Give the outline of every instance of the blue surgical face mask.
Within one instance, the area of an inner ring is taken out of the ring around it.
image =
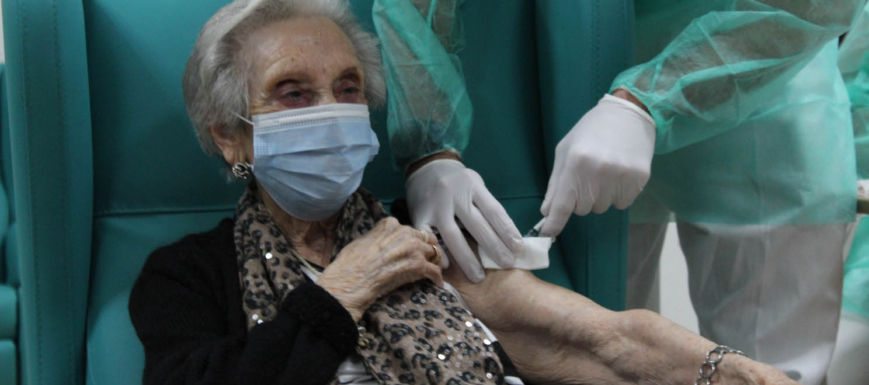
[[[276,203],[286,212],[296,218],[308,221],[323,220],[338,212],[360,185],[366,165],[375,157],[379,150],[379,142],[371,126],[367,105],[359,104],[330,104],[328,105],[288,110],[252,116],[254,157],[253,172],[257,180]]]

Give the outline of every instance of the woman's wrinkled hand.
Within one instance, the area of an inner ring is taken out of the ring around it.
[[[438,285],[443,286],[440,263],[443,251],[437,248],[437,238],[432,234],[401,225],[395,218],[390,217],[379,221],[371,231],[347,245],[324,271],[317,283],[331,294],[348,310],[355,321],[359,321],[366,310],[376,299],[405,284],[425,279],[429,279]]]
[[[799,385],[797,381],[792,380],[779,370],[769,365],[755,361],[743,356],[730,355],[726,355],[719,366],[720,376],[722,380],[728,380],[729,382],[720,381],[722,384],[727,383],[754,385]]]

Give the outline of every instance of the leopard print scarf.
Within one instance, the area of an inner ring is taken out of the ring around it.
[[[369,342],[356,347],[369,373],[381,384],[428,384],[432,385],[487,384],[504,384],[502,364],[478,322],[454,295],[425,280],[405,285],[374,302],[358,324],[364,328],[361,336]],[[281,303],[288,293],[306,281],[300,261],[293,254],[292,247],[273,221],[253,183],[241,198],[237,206],[234,233],[240,282],[243,292],[243,307],[247,317],[248,329],[275,318]],[[348,244],[372,229],[375,223],[387,215],[379,201],[365,190],[361,188],[347,200],[339,220],[332,260]]]

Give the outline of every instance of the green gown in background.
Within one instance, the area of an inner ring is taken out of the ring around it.
[[[473,114],[473,108],[465,86],[461,63],[457,55],[465,45],[459,10],[464,0],[376,0],[373,7],[373,20],[381,43],[388,90],[387,127],[390,144],[396,163],[403,168],[416,160],[432,154],[444,151],[453,151],[460,154],[466,147],[470,136]]]
[[[624,87],[646,104],[659,127],[651,181],[632,211],[632,222],[666,222],[671,211],[682,221],[724,224],[812,224],[845,223],[854,220],[856,200],[854,168],[854,142],[851,127],[848,96],[837,66],[837,38],[854,21],[854,11],[863,1],[714,1],[647,0],[637,3],[637,62],[643,63],[622,73],[614,83],[613,88]],[[812,71],[803,71],[811,61]],[[780,3],[775,8],[766,3]]]
[[[847,92],[839,76],[835,40],[854,20],[847,10],[864,0],[721,1],[649,0],[637,2],[637,65],[618,76],[612,88],[625,87],[648,106],[658,128],[653,178],[632,211],[633,222],[668,221],[670,211],[687,221],[730,224],[819,224],[852,222],[854,215],[854,140],[851,130],[832,130],[828,127],[851,127]],[[458,11],[464,0],[376,0],[373,8],[374,23],[381,40],[389,92],[387,128],[396,163],[401,167],[430,154],[448,150],[461,153],[468,144],[473,114],[457,54],[463,46],[463,32]],[[815,73],[800,72],[814,59]],[[770,37],[775,39],[774,49],[770,49]]]
[[[839,65],[846,83],[848,92],[852,103],[851,109],[857,154],[856,152],[858,179],[869,180],[869,123],[869,5],[867,5],[859,19],[842,44],[839,59]],[[869,221],[863,219],[858,225],[845,267],[843,291],[843,309],[862,316],[869,318]]]

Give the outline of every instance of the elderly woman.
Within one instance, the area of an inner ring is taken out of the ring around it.
[[[218,11],[202,29],[186,68],[183,85],[188,110],[204,150],[224,158],[236,176],[250,181],[233,219],[226,219],[206,233],[192,235],[152,253],[132,291],[129,311],[146,355],[145,384],[415,384],[461,384],[522,383],[520,378],[537,383],[691,383],[714,344],[646,311],[611,312],[576,294],[540,281],[524,270],[491,271],[483,283],[472,285],[455,267],[441,272],[442,253],[433,234],[404,226],[387,215],[375,197],[359,187],[364,168],[380,148],[368,120],[368,107],[382,105],[385,92],[376,39],[357,25],[345,0],[239,0]],[[707,356],[703,370],[716,384],[792,384],[782,374],[724,347]]]

